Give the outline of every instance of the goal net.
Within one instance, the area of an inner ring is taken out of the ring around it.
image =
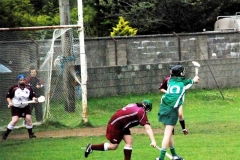
[[[11,120],[11,110],[7,107],[6,94],[10,87],[17,83],[16,78],[18,74],[24,74],[28,77],[32,77],[31,71],[35,69],[37,73],[36,77],[41,79],[42,83],[36,92],[46,97],[46,101],[40,105],[32,105],[32,114],[33,124],[42,124],[43,122],[50,121],[56,122],[65,126],[76,126],[81,122],[82,118],[81,102],[80,67],[80,52],[78,31],[80,27],[73,25],[68,26],[58,26],[34,27],[16,28],[0,29],[0,87],[1,93],[0,97],[1,107],[0,118],[1,116],[0,125],[1,129],[5,128]],[[33,89],[37,89],[38,82],[30,84]],[[23,119],[18,122],[17,127],[23,126]]]

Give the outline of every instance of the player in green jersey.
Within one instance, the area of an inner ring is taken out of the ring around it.
[[[175,151],[174,144],[173,136],[172,132],[177,122],[178,118],[178,111],[179,107],[183,104],[186,89],[190,88],[193,84],[198,82],[200,77],[196,76],[192,79],[186,79],[185,76],[185,68],[180,65],[176,65],[171,68],[172,71],[171,78],[168,83],[167,92],[163,95],[161,100],[160,107],[158,115],[158,120],[163,123],[165,127],[163,140],[162,141],[162,146],[160,155],[159,160],[164,160],[167,148],[170,147],[170,150],[174,159],[181,160],[183,160],[183,158],[177,155]]]

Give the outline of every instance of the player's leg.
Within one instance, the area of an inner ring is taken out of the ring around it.
[[[125,142],[124,151],[123,149],[124,155],[124,160],[130,160],[131,159],[132,149],[132,142],[133,142],[131,134],[125,134],[123,137],[123,139]],[[128,132],[130,133],[130,131]]]
[[[171,153],[174,159],[182,160],[181,159],[183,158],[178,155],[177,154],[175,150],[174,143],[173,133],[170,137],[169,146]]]
[[[183,133],[186,135],[188,134],[188,131],[185,126],[185,121],[183,113],[183,108],[182,104],[179,108],[178,112],[179,114],[179,122],[182,128]]]
[[[119,144],[115,144],[107,142],[106,143],[94,144],[89,143],[86,147],[85,153],[85,157],[87,158],[89,154],[93,152],[93,150],[100,151],[115,150],[117,149]]]
[[[26,123],[26,127],[28,131],[29,137],[30,138],[36,138],[36,137],[33,132],[32,129],[33,128],[31,116],[30,114],[27,114],[25,118]]]
[[[93,152],[93,150],[102,151],[112,150],[116,150],[118,147],[120,142],[121,142],[123,135],[123,133],[120,129],[120,131],[114,128],[113,126],[109,125],[108,124],[106,135],[106,137],[110,142],[98,144],[91,144],[89,143],[86,148],[85,153],[85,157],[87,158],[89,154]]]
[[[36,138],[36,137],[33,132],[32,130],[33,126],[32,122],[31,111],[29,106],[27,106],[24,108],[24,112],[26,116],[25,115],[26,127],[28,131],[29,137],[30,138]]]
[[[12,119],[10,123],[8,124],[7,129],[3,134],[2,137],[3,140],[6,140],[9,134],[14,128],[14,127],[18,121],[19,119],[20,118],[16,115],[11,117],[13,118]]]
[[[173,144],[173,138],[172,140],[173,135],[172,132],[174,128],[174,126],[170,125],[165,125],[164,136],[162,142],[162,146],[159,159],[163,160],[165,156],[167,148],[172,144]]]
[[[2,139],[5,140],[6,140],[9,134],[14,128],[14,127],[18,121],[20,116],[18,116],[22,114],[21,110],[22,111],[21,109],[16,107],[12,107],[11,110],[12,119],[10,123],[8,124],[7,129],[2,136]]]

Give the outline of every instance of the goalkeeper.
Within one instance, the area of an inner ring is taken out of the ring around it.
[[[28,104],[20,104],[29,100],[35,100],[37,104],[37,101],[38,103],[36,96],[35,98],[35,94],[30,86],[26,85],[25,86],[26,76],[23,74],[19,74],[17,77],[18,84],[15,85],[10,88],[6,96],[10,109],[11,107],[11,112],[12,118],[11,122],[8,124],[7,129],[3,134],[2,137],[3,140],[6,140],[9,134],[14,128],[14,127],[17,123],[20,117],[21,117],[25,118],[26,122],[26,127],[28,131],[29,137],[30,138],[36,138],[36,137],[32,131],[33,126],[32,124],[31,111]]]

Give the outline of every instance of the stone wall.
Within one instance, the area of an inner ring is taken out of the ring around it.
[[[144,64],[134,65],[114,66],[104,67],[88,68],[88,75],[87,94],[89,98],[94,97],[99,97],[119,95],[132,93],[135,94],[142,94],[152,92],[159,92],[158,88],[163,79],[164,78],[169,75],[169,66],[173,64],[177,64],[177,62],[170,63],[162,63]],[[192,87],[192,89],[207,89],[231,87],[239,87],[240,77],[240,58],[231,58],[227,59],[221,59],[201,60],[197,61],[201,64],[199,71],[200,82]],[[179,63],[185,67],[186,67],[186,78],[193,78],[195,75],[195,69],[191,61],[184,61]],[[62,87],[58,87],[53,94],[55,94],[54,98],[55,97],[61,97],[58,93],[63,93]],[[60,78],[58,77],[53,77],[53,82],[55,78]],[[58,84],[58,86],[62,86],[62,84]]]
[[[236,32],[202,32],[200,33],[178,34],[180,41],[180,48],[179,45],[179,40],[174,34],[156,35],[143,36],[125,37],[116,37],[114,40],[110,37],[90,39],[85,39],[87,60],[88,67],[110,66],[121,65],[141,64],[166,62],[191,60],[198,59],[202,60],[206,59],[217,58],[235,58],[240,56],[240,41],[239,43],[240,35]],[[212,57],[212,53],[216,53],[216,57]]]
[[[117,37],[114,39],[106,37],[100,38],[86,39],[85,42],[88,71],[88,97],[94,97],[115,95],[131,93],[144,93],[158,91],[158,87],[163,78],[169,74],[168,68],[170,64],[177,64],[180,59],[180,63],[187,67],[187,77],[194,77],[194,68],[190,60],[199,61],[202,66],[199,71],[201,80],[199,84],[196,85],[192,88],[216,88],[218,83],[219,87],[239,87],[239,63],[240,49],[239,34],[235,32],[201,32],[203,33],[179,34],[181,47],[178,46],[178,39],[174,34],[164,35],[134,36],[136,37]],[[21,41],[18,47],[14,42],[0,42],[0,62],[13,62],[9,66],[13,68],[13,73],[0,73],[0,102],[2,106],[6,105],[5,95],[10,86],[16,83],[16,77],[18,73],[28,73],[29,66],[33,63],[41,64],[41,59],[33,62],[31,57],[38,57],[42,58],[44,54],[48,51],[50,46],[46,46],[50,42],[40,41],[36,46],[36,41]],[[61,92],[61,87],[53,93],[53,97]],[[79,46],[75,45],[74,52],[79,54]],[[56,42],[56,50],[60,50],[59,42]],[[78,58],[76,64],[79,64],[80,58]],[[60,69],[54,66],[53,70]],[[14,45],[14,49],[10,47]],[[60,77],[52,77],[53,79]],[[216,56],[213,57],[213,52]],[[212,73],[215,77],[213,79]]]
[[[158,88],[163,79],[169,74],[169,68],[168,70],[170,64],[177,64],[176,62],[174,63],[162,63],[148,64],[134,65],[118,66],[95,68],[88,68],[88,97],[96,97],[117,95],[133,93],[138,94],[152,92],[158,92]],[[199,71],[200,82],[192,87],[194,89],[208,89],[217,88],[218,85],[220,88],[227,87],[239,87],[240,75],[240,58],[230,58],[228,59],[223,59],[201,60],[197,61],[201,64]],[[193,78],[195,75],[195,69],[190,60],[179,63],[186,67],[186,78]]]

